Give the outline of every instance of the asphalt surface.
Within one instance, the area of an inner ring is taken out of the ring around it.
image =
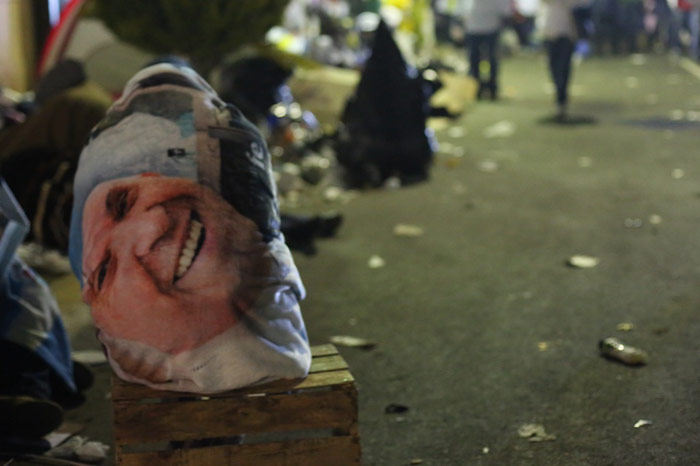
[[[639,466],[700,465],[700,308],[699,179],[700,80],[676,61],[663,57],[590,59],[576,68],[573,79],[571,114],[580,124],[559,125],[547,121],[555,109],[543,58],[535,55],[503,60],[501,84],[504,98],[496,102],[480,102],[437,134],[442,145],[428,182],[409,187],[361,192],[347,204],[332,204],[312,195],[296,209],[304,213],[338,209],[346,218],[336,238],[319,241],[317,256],[294,254],[309,294],[302,307],[312,344],[325,343],[331,335],[352,335],[376,341],[375,349],[340,348],[359,384],[360,430],[364,465],[386,466],[414,464],[433,465]],[[68,419],[85,424],[84,435],[111,444],[108,367],[95,367],[96,381],[83,408],[68,413]],[[97,347],[85,310],[72,301],[74,285],[67,279],[52,282],[64,307],[76,350]],[[599,356],[598,340],[612,336],[649,352],[649,364],[631,368]],[[518,434],[520,426],[540,423],[553,438],[534,443]],[[567,266],[566,261],[577,253],[599,258],[599,265],[585,270]],[[399,223],[421,226],[423,236],[397,238],[392,230]],[[393,402],[410,408],[402,414],[386,414],[384,408]],[[383,268],[369,269],[367,260],[376,253],[386,261]],[[500,136],[486,137],[484,131],[499,122]],[[618,330],[620,323],[630,323],[631,331]],[[635,428],[638,420],[652,423]]]

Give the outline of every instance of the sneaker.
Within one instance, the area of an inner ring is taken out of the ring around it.
[[[0,396],[0,435],[7,435],[30,438],[40,438],[56,429],[63,422],[63,410],[59,405],[51,401],[39,399],[28,396]]]

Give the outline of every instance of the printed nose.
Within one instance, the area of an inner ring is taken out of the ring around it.
[[[120,233],[125,246],[129,247],[136,256],[141,258],[148,255],[151,251],[153,245],[169,230],[170,224],[163,208],[161,207],[155,207],[131,216],[130,216],[119,225]]]

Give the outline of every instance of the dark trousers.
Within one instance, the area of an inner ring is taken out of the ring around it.
[[[51,371],[47,363],[38,356],[21,346],[11,342],[0,340],[0,395],[11,396],[25,395],[40,399],[52,399]]]
[[[479,89],[480,93],[486,88],[495,96],[497,89],[498,65],[498,52],[497,48],[498,40],[498,32],[484,34],[468,34],[469,46],[469,75],[475,78],[479,84]],[[482,80],[479,67],[482,57],[489,61],[490,69],[489,75],[486,81]]]
[[[565,105],[568,100],[568,87],[571,71],[571,63],[575,45],[571,39],[564,37],[560,37],[546,43],[549,61],[550,72],[556,89],[556,100],[558,105]]]

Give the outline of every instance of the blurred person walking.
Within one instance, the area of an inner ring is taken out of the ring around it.
[[[503,27],[505,21],[513,12],[511,0],[464,0],[462,7],[464,15],[467,35],[466,35],[469,53],[469,73],[478,83],[477,99],[482,99],[487,91],[491,100],[496,100],[498,96],[498,83],[499,55],[498,44],[500,32]],[[482,58],[488,60],[489,64],[488,77],[482,80],[480,66]]]
[[[620,53],[621,30],[621,10],[619,0],[595,0],[593,7],[593,15],[595,27],[595,34],[593,38],[595,53],[600,55],[606,53],[609,45],[609,53],[616,55]]]
[[[574,18],[574,9],[590,6],[590,0],[543,0],[544,6],[543,14],[542,31],[547,51],[550,74],[554,83],[557,109],[556,119],[560,122],[564,122],[567,118],[568,88],[571,72],[571,62],[578,35],[576,22]]]
[[[644,31],[644,17],[645,13],[643,0],[620,0],[621,6],[621,24],[628,54],[629,53],[638,53],[638,42],[640,34]]]

